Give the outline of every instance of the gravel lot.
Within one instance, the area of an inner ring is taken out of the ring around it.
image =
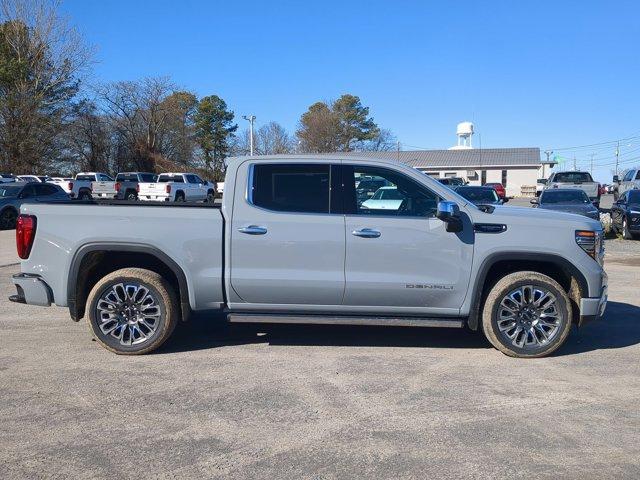
[[[478,335],[456,330],[315,326],[219,326],[211,318],[197,318],[177,331],[173,340],[159,353],[142,357],[117,357],[92,342],[87,325],[70,322],[65,309],[14,305],[5,299],[14,291],[9,277],[20,268],[16,265],[0,267],[0,462],[4,478],[300,478],[487,478],[522,477],[549,478],[638,478],[640,474],[640,296],[640,257],[610,253],[606,259],[610,280],[610,302],[604,320],[572,333],[566,345],[552,358],[526,361],[508,358],[494,350]],[[0,232],[0,266],[15,262],[13,232]]]

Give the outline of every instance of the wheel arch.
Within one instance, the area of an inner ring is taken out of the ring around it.
[[[526,252],[500,252],[491,255],[484,259],[477,273],[473,287],[471,304],[469,317],[467,323],[470,329],[477,330],[479,326],[479,320],[484,299],[497,280],[503,276],[517,271],[530,270],[544,274],[559,282],[568,294],[573,303],[578,304],[580,299],[588,294],[588,283],[585,277],[576,266],[564,257],[554,254]],[[574,304],[574,321],[576,321],[580,310]]]
[[[188,320],[191,314],[188,281],[183,269],[165,253],[152,245],[125,243],[91,243],[82,246],[76,252],[72,259],[67,280],[67,300],[70,316],[74,321],[78,321],[84,317],[87,298],[90,291],[100,278],[121,268],[132,267],[146,268],[167,277],[176,290],[176,294],[179,298],[182,321]]]

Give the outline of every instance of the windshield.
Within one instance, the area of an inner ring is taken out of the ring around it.
[[[635,191],[630,191],[628,195],[628,203],[633,204],[640,204],[640,190],[633,190]]]
[[[541,204],[581,204],[590,203],[590,200],[584,191],[576,189],[577,190],[546,190],[542,195],[540,201]]]
[[[592,178],[590,174],[586,172],[563,172],[555,174],[554,182],[571,183],[588,183],[593,182]]]
[[[380,189],[376,192],[372,198],[374,200],[403,200],[405,197],[395,188],[391,188],[387,189]]]
[[[456,190],[458,194],[474,203],[479,203],[486,202],[491,203],[498,202],[499,198],[495,190],[491,188],[473,187],[461,187]]]
[[[139,175],[141,182],[146,183],[151,183],[155,181],[155,177],[157,177],[153,174],[147,173],[141,173],[143,174],[139,174]]]
[[[76,178],[77,181],[95,181],[95,175],[77,175]]]
[[[1,184],[3,185],[0,185],[0,198],[5,197],[14,197],[18,195],[22,188],[22,184],[18,186],[14,185],[9,186],[5,184]]]

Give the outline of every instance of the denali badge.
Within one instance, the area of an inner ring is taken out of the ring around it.
[[[428,284],[407,284],[406,283],[405,288],[412,289],[420,289],[441,290],[453,290],[455,286],[451,285]]]

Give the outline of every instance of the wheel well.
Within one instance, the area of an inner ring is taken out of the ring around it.
[[[78,265],[74,269],[77,273],[74,283],[70,287],[74,290],[68,294],[70,298],[69,305],[72,318],[77,321],[84,317],[88,295],[99,280],[108,274],[120,269],[133,267],[142,268],[158,273],[170,284],[180,299],[183,321],[189,317],[189,305],[186,281],[178,277],[172,268],[154,254],[136,251],[95,250],[85,254]]]
[[[184,191],[180,190],[177,190],[176,193],[176,198],[179,195],[185,196]]]
[[[579,312],[578,305],[581,297],[587,296],[587,286],[584,279],[576,272],[564,265],[550,260],[510,259],[498,260],[490,266],[485,275],[479,278],[482,288],[473,305],[468,322],[470,328],[474,330],[478,328],[478,322],[484,302],[489,292],[498,281],[505,276],[518,271],[534,271],[548,276],[558,282],[568,295],[572,303],[574,323],[579,320]]]

